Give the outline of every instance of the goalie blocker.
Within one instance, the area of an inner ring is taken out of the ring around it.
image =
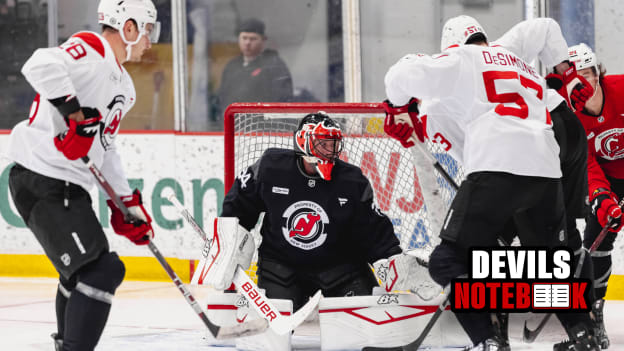
[[[251,261],[256,249],[253,238],[247,230],[238,224],[238,219],[234,217],[218,217],[214,223],[214,235],[212,239],[206,240],[204,248],[202,251],[203,258],[197,268],[191,282],[193,284],[204,284],[212,286],[218,290],[224,290],[231,285],[238,266],[244,269],[249,268]]]

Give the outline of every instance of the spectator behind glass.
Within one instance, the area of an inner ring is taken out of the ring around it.
[[[241,54],[228,62],[222,74],[221,83],[218,93],[218,108],[217,115],[222,117],[227,106],[235,102],[286,102],[291,101],[293,93],[293,86],[290,72],[284,61],[279,57],[277,51],[272,49],[265,49],[266,38],[265,33],[265,23],[252,17],[241,24],[238,31],[238,41]]]

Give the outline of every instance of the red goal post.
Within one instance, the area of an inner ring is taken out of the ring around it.
[[[268,147],[293,148],[293,133],[300,119],[306,114],[320,111],[324,111],[341,125],[344,136],[344,148],[341,159],[359,166],[370,181],[374,191],[377,206],[390,217],[403,248],[431,248],[436,241],[438,233],[434,232],[430,216],[444,216],[444,213],[427,213],[417,172],[415,153],[402,147],[400,143],[387,136],[383,131],[383,121],[385,114],[381,103],[234,103],[227,107],[224,116],[224,183],[226,193],[233,184],[236,175],[255,162]],[[457,180],[461,179],[463,172],[454,160],[434,145],[429,143],[428,147],[448,172]],[[455,192],[440,175],[435,174],[444,201],[449,204]]]

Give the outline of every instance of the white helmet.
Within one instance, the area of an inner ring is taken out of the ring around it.
[[[441,52],[453,45],[463,45],[473,34],[481,33],[487,39],[487,35],[477,20],[472,17],[465,15],[461,15],[447,20],[442,30],[441,43]]]
[[[584,43],[579,44],[568,48],[569,60],[574,64],[577,70],[594,67],[596,75],[600,73],[597,57],[596,55],[588,45]]]
[[[119,31],[124,42],[128,45],[136,44],[140,39],[140,35],[133,43],[126,40],[122,30],[125,22],[131,19],[135,21],[137,25],[139,34],[147,36],[151,43],[157,43],[160,32],[160,22],[156,21],[157,15],[157,11],[151,0],[101,0],[98,6],[98,23],[109,26]],[[153,24],[153,29],[148,32],[147,28],[147,24]]]

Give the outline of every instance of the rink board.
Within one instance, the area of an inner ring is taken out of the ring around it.
[[[198,249],[202,244],[196,233],[187,226],[174,208],[162,195],[169,187],[175,191],[200,224],[207,223],[219,213],[224,194],[223,185],[223,135],[218,133],[190,134],[167,132],[123,133],[118,136],[117,143],[131,186],[140,188],[144,196],[144,201],[153,218],[157,245],[183,279],[187,279],[192,274],[193,262],[189,260],[198,258]],[[0,275],[11,276],[57,276],[34,237],[19,218],[8,193],[8,172],[11,164],[4,158],[0,158]],[[122,256],[128,267],[128,279],[147,280],[167,280],[168,278],[146,248],[134,245],[122,237],[114,234],[108,223],[109,212],[102,194],[94,188],[91,192],[96,213],[103,225],[112,249]],[[611,299],[624,299],[624,255],[615,254],[613,258],[614,264],[607,297]],[[8,135],[0,133],[0,152],[6,148]],[[615,244],[614,252],[624,252],[624,240],[618,239]]]

